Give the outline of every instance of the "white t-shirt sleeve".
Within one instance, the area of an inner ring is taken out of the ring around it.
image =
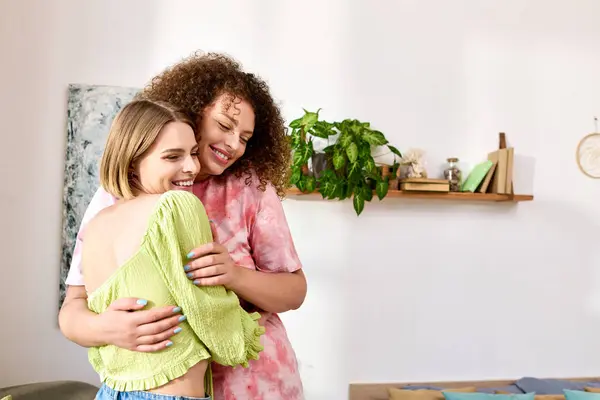
[[[76,243],[74,248],[69,271],[65,281],[66,285],[75,286],[84,286],[83,276],[81,270],[81,260],[83,241],[83,236],[88,222],[102,210],[116,203],[116,199],[101,187],[96,192],[90,202],[86,210],[82,219],[76,239]]]

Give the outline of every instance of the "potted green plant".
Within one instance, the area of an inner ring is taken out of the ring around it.
[[[367,201],[372,201],[374,191],[380,200],[387,196],[389,185],[389,176],[383,177],[381,171],[377,166],[371,153],[373,147],[386,146],[397,157],[402,158],[400,151],[389,143],[384,134],[371,128],[370,123],[352,119],[346,119],[340,122],[328,122],[319,119],[320,109],[315,112],[304,111],[304,115],[300,118],[294,120],[288,125],[291,129],[290,138],[293,152],[292,173],[290,183],[303,192],[312,192],[318,190],[324,199],[336,199],[340,200],[352,198],[354,209],[357,215],[361,214]],[[318,178],[307,173],[306,165],[314,154],[313,137],[328,139],[335,136],[335,144],[327,146],[324,150],[327,160],[326,166],[319,174]],[[393,167],[394,175],[399,165],[396,160]]]

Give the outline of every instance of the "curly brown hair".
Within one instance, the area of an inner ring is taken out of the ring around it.
[[[222,176],[233,174],[240,179],[244,174],[246,185],[251,184],[254,172],[259,182],[258,188],[265,191],[267,184],[271,184],[282,199],[285,195],[285,191],[288,186],[291,162],[291,148],[286,132],[284,120],[279,109],[271,95],[267,83],[256,75],[244,72],[239,62],[224,54],[196,52],[178,63],[166,69],[150,81],[136,97],[165,101],[189,113],[198,124],[205,108],[213,104],[218,97],[224,94],[243,99],[249,102],[255,114],[255,124],[254,133],[247,146],[243,156],[224,172]]]

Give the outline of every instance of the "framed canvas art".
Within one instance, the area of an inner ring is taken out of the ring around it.
[[[120,109],[132,100],[139,89],[134,88],[98,85],[91,85],[71,84],[68,88],[65,168],[63,194],[62,229],[62,252],[60,266],[59,301],[59,310],[64,300],[66,287],[65,282],[69,269],[78,230],[85,211],[92,197],[99,185],[99,164],[111,123]]]

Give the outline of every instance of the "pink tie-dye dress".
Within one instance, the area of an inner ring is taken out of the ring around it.
[[[301,264],[294,245],[280,200],[270,185],[263,192],[257,188],[257,180],[253,179],[250,185],[246,185],[244,178],[230,177],[226,179],[212,178],[194,185],[193,191],[203,203],[213,224],[217,241],[227,247],[236,265],[265,272],[291,272],[301,269]],[[232,368],[213,364],[214,400],[300,400],[304,398],[296,357],[282,322],[277,314],[262,312],[266,331],[261,340],[264,347],[259,360],[251,361],[248,368]],[[84,285],[80,266],[82,240],[87,222],[101,210],[113,204],[115,199],[100,187],[94,196],[82,220],[66,285]]]

